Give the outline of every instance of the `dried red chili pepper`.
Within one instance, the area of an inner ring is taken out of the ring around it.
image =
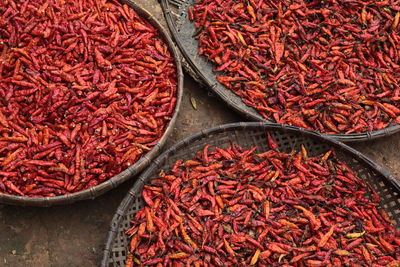
[[[225,150],[219,147],[212,149],[208,144],[192,159],[176,162],[170,170],[161,172],[159,176],[145,185],[142,193],[146,206],[139,211],[131,222],[132,226],[126,233],[132,235],[129,259],[134,259],[137,265],[155,265],[162,262],[164,266],[184,266],[196,261],[202,266],[224,265],[229,266],[255,265],[264,266],[377,266],[389,264],[396,265],[400,259],[400,233],[384,211],[379,208],[379,198],[369,185],[361,181],[346,163],[337,158],[333,149],[320,156],[310,156],[304,146],[299,152],[281,153],[270,135],[266,139],[271,149],[260,154],[255,152],[256,148],[245,150],[234,143]],[[292,182],[299,177],[300,182]]]
[[[157,143],[166,129],[175,106],[177,91],[176,66],[167,45],[159,36],[159,32],[132,9],[113,0],[100,0],[54,1],[44,0],[30,1],[0,0],[0,123],[1,127],[0,138],[0,192],[11,194],[36,197],[52,196],[80,191],[96,185],[118,174],[134,163]]]
[[[329,134],[366,132],[385,128],[392,124],[400,124],[400,69],[399,2],[395,0],[381,1],[312,1],[296,0],[292,1],[238,0],[217,1],[213,0],[198,0],[189,10],[189,19],[193,21],[198,31],[199,54],[214,63],[219,82],[242,98],[244,103],[256,109],[263,118],[279,123],[289,124],[310,129]]]

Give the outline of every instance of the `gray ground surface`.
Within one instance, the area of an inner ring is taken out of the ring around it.
[[[25,266],[55,267],[98,266],[100,262],[103,247],[112,217],[120,202],[129,189],[133,184],[134,178],[113,191],[93,201],[84,201],[68,206],[48,208],[37,208],[6,206],[0,204],[0,266],[10,266],[14,267]],[[220,124],[240,121],[241,117],[231,111],[219,100],[211,96],[190,78],[186,75],[182,108],[175,128],[167,143],[167,148],[179,140],[202,129]],[[391,171],[395,176],[400,177],[400,164],[398,160],[398,154],[400,147],[400,135],[394,136],[365,144],[351,145]],[[136,3],[140,4],[163,22],[161,9],[155,0],[137,0]],[[195,98],[197,103],[197,111],[193,108],[190,101],[191,97]]]

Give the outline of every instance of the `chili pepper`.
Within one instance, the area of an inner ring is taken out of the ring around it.
[[[346,1],[335,1],[321,2],[298,0],[283,4],[277,1],[225,1],[217,7],[214,0],[198,0],[188,10],[189,20],[194,23],[199,46],[199,54],[215,64],[217,81],[243,99],[243,103],[252,107],[266,120],[298,126],[330,134],[342,133],[347,134],[378,130],[399,123],[395,111],[384,105],[392,105],[397,111],[400,107],[396,92],[399,88],[398,62],[399,30],[400,13],[397,5],[389,1],[380,2]],[[349,110],[355,115],[345,120],[335,114]],[[369,112],[376,103],[380,104],[374,113]],[[301,112],[305,108],[310,108],[310,112]]]
[[[360,180],[351,168],[337,158],[335,150],[329,150],[318,157],[309,153],[304,145],[299,152],[284,153],[276,151],[277,145],[270,135],[265,137],[269,150],[257,154],[255,147],[246,150],[233,143],[228,147],[216,147],[212,149],[208,144],[191,159],[185,161],[177,160],[171,168],[163,171],[154,179],[144,186],[142,195],[145,200],[145,207],[140,210],[131,222],[131,227],[126,233],[130,236],[132,244],[130,250],[137,261],[155,265],[168,259],[171,266],[182,264],[191,265],[194,258],[201,264],[208,264],[207,261],[222,263],[228,266],[248,265],[269,266],[279,265],[302,266],[324,266],[339,262],[353,266],[354,262],[372,266],[383,263],[387,264],[395,261],[400,244],[399,233],[384,210],[378,209],[379,201],[372,187]],[[270,175],[280,174],[274,179],[253,179],[265,173]],[[287,182],[300,177],[300,182],[293,183]],[[175,197],[174,191],[180,192]]]
[[[116,1],[106,0],[102,1],[94,0],[69,2],[40,0],[34,2],[9,0],[0,2],[0,85],[4,101],[0,101],[0,125],[5,128],[0,134],[0,141],[3,145],[0,154],[0,172],[12,173],[0,188],[0,193],[40,197],[77,192],[94,186],[118,174],[139,160],[144,154],[155,146],[165,131],[176,105],[177,89],[177,75],[174,60],[166,44],[157,30],[131,8]],[[50,181],[46,178],[60,178],[61,182]],[[35,177],[46,177],[35,181]]]
[[[390,253],[394,252],[395,250],[394,246],[392,245],[383,238],[381,234],[379,234],[379,240],[381,245],[383,249]]]
[[[128,267],[133,267],[134,262],[133,261],[133,255],[130,253],[129,252],[125,263],[125,266]]]
[[[178,252],[180,253],[177,253],[169,255],[167,256],[171,259],[181,259],[186,258],[190,256],[189,254],[182,252]],[[148,262],[147,264],[149,264]]]
[[[304,207],[295,205],[294,207],[301,210],[304,214],[310,221],[310,222],[313,226],[314,230],[318,230],[321,226],[321,224],[320,220],[315,217],[310,211],[305,208]]]
[[[365,231],[364,231],[360,233],[350,233],[346,234],[346,237],[349,238],[358,238],[364,235],[365,233]]]
[[[275,150],[279,149],[278,148],[278,146],[274,141],[269,133],[267,135],[268,140],[268,144],[270,148],[270,149]]]
[[[318,244],[319,247],[324,247],[327,242],[332,235],[336,227],[336,225],[333,225],[325,235],[323,236]]]
[[[268,219],[270,212],[270,203],[269,201],[265,201],[264,204],[264,213],[265,219]]]
[[[259,258],[261,252],[258,248],[255,253],[250,262],[250,265],[255,265],[257,262]]]

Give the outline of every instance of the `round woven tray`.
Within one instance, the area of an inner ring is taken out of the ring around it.
[[[345,161],[358,175],[362,180],[369,182],[382,198],[381,206],[397,224],[400,223],[400,183],[384,169],[357,151],[342,143],[325,137],[317,133],[292,126],[274,125],[257,122],[249,122],[228,124],[201,131],[179,142],[159,156],[139,178],[121,203],[112,220],[106,243],[101,266],[105,267],[124,266],[130,240],[124,232],[130,228],[130,221],[138,210],[145,206],[141,196],[143,185],[148,183],[152,178],[156,178],[159,171],[171,168],[176,160],[183,160],[192,159],[196,153],[202,149],[205,144],[210,144],[212,148],[216,146],[225,148],[229,146],[231,140],[246,149],[257,146],[258,152],[265,151],[268,147],[266,132],[270,133],[278,145],[281,151],[289,152],[294,149],[299,151],[303,144],[311,157],[327,152],[331,148],[335,148],[338,158]]]
[[[252,121],[262,121],[268,123],[274,123],[264,118],[253,108],[243,103],[240,97],[235,94],[217,81],[216,74],[213,70],[213,63],[205,60],[203,56],[198,56],[198,41],[192,36],[196,31],[195,25],[188,19],[188,8],[194,4],[195,0],[160,0],[163,11],[169,28],[175,41],[181,52],[185,60],[183,65],[190,75],[197,81],[204,85],[219,97],[231,108],[240,114],[246,119]],[[343,142],[361,142],[388,136],[400,131],[400,125],[394,124],[384,129],[370,132],[347,134],[327,134],[327,136],[334,138]]]
[[[136,163],[125,170],[121,173],[98,185],[83,191],[66,195],[53,197],[33,198],[18,196],[0,193],[0,203],[25,206],[40,206],[47,207],[51,206],[69,204],[80,200],[93,199],[116,187],[136,175],[144,169],[160,152],[172,130],[177,119],[177,115],[180,108],[183,91],[183,75],[179,52],[173,42],[168,32],[149,12],[138,6],[130,0],[121,0],[121,2],[126,4],[133,8],[138,14],[144,18],[160,31],[159,33],[168,46],[175,60],[177,71],[178,86],[177,91],[177,100],[175,109],[171,120],[165,132],[156,145],[147,153],[140,158]]]

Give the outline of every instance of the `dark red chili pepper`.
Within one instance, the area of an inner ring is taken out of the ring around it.
[[[234,143],[226,149],[207,145],[192,159],[185,161],[177,160],[170,170],[161,172],[159,176],[144,187],[142,195],[146,206],[137,213],[127,234],[132,235],[130,251],[137,264],[154,265],[168,259],[171,267],[183,263],[189,266],[195,258],[204,266],[209,258],[228,266],[250,265],[267,266],[341,266],[362,263],[371,267],[384,262],[394,265],[399,262],[400,237],[388,215],[378,207],[380,201],[373,189],[358,178],[351,168],[337,158],[332,150],[320,156],[310,156],[304,146],[300,152],[282,153],[277,152],[278,147],[271,135],[267,134],[266,140],[270,147],[268,151],[256,154],[255,148],[245,150]],[[289,182],[301,177],[299,182]],[[142,253],[149,250],[153,253]]]
[[[30,1],[0,0],[0,124],[2,128],[0,135],[0,192],[10,194],[29,196],[52,196],[80,191],[96,185],[118,174],[134,163],[158,142],[165,130],[176,104],[177,84],[176,66],[166,44],[159,36],[157,30],[129,7],[112,0],[99,0],[55,1],[44,0]]]
[[[223,85],[242,98],[244,103],[256,109],[263,118],[280,123],[289,124],[331,134],[344,133],[354,133],[378,130],[400,122],[400,75],[399,25],[400,15],[397,1],[321,1],[311,1],[297,0],[292,1],[238,0],[217,1],[213,0],[198,0],[188,11],[190,20],[194,22],[198,30],[199,53],[214,63],[217,71],[217,80]],[[345,112],[355,115],[351,117],[343,114]]]

